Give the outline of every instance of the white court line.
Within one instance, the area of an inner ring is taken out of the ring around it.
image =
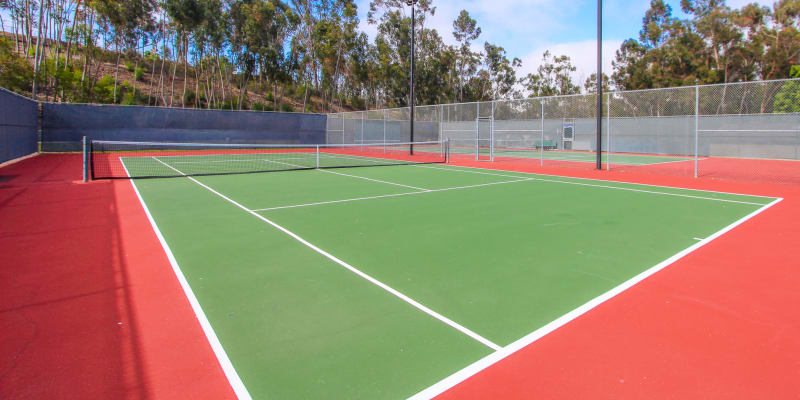
[[[238,153],[210,154],[187,154],[165,155],[156,156],[162,158],[172,158],[179,157],[177,158],[192,157],[217,157],[223,155],[253,155],[276,154],[308,154],[315,155],[315,145],[311,145],[308,147],[286,148],[278,148],[279,151],[255,153],[250,153],[242,152]],[[259,149],[233,148],[230,150],[275,150],[273,149]],[[290,150],[309,150],[307,151],[288,151]],[[129,158],[138,158],[135,156],[133,157],[126,157]],[[198,151],[204,151],[203,149]],[[156,157],[155,155],[150,157]]]
[[[645,166],[660,165],[672,163],[687,162],[694,161],[694,159],[679,160],[659,162],[655,163],[617,163],[613,162],[613,157],[612,160],[612,165],[617,164],[615,165],[630,166]],[[706,158],[700,158],[696,161],[702,161],[708,159]]]
[[[279,230],[311,249],[375,285],[431,316],[461,332],[482,344],[496,351],[500,350],[500,346],[494,343],[461,325],[438,313],[396,290],[325,251],[307,241],[298,235],[270,220],[262,216],[206,185],[194,178],[185,174],[173,167],[156,158],[155,159],[169,168],[179,173],[188,179],[204,188],[246,212]]]
[[[333,174],[355,178],[386,184],[413,189],[421,191],[429,191],[429,189],[422,188],[403,184],[387,181],[370,178],[354,175],[347,174],[323,169],[320,169],[319,171]]]
[[[514,180],[472,185],[445,188],[403,193],[354,198],[328,201],[292,205],[258,209],[251,210],[256,212],[303,207],[340,203],[356,201],[377,199],[421,194],[457,190],[473,188],[496,185],[520,182],[533,180],[533,178],[525,178]]]
[[[717,238],[783,200],[779,198],[763,206],[712,235],[648,269],[601,295],[512,343],[455,373],[409,398],[413,400],[430,399],[444,392],[523,348],[528,346],[548,334],[552,332],[649,277]]]
[[[333,174],[360,179],[402,187],[408,188],[421,191],[427,191],[428,189],[407,185],[381,180],[364,177],[336,172],[318,168],[317,171]],[[274,160],[270,160],[271,162],[293,166],[302,167],[302,166],[295,164],[278,161]]]
[[[606,185],[602,185],[590,183],[564,181],[560,180],[537,178],[533,178],[533,180],[537,181],[585,186],[609,189],[629,191],[642,193],[662,195],[706,200],[753,205],[763,205],[763,203],[750,202],[737,200],[723,199],[710,197],[698,196],[675,193],[662,192]],[[505,177],[509,177],[512,175],[496,174],[485,172],[470,171],[446,168],[427,166],[414,166],[416,167],[458,171],[466,173],[470,173],[501,176]],[[584,178],[575,178],[579,180]],[[685,190],[693,190],[691,189],[682,189]]]
[[[216,163],[239,162],[260,162],[264,161],[271,162],[276,162],[270,159],[256,158],[252,159],[245,159],[223,160],[197,161],[170,161],[171,163],[176,164],[199,164]],[[309,157],[305,157],[301,158],[299,157],[281,158],[281,160],[313,160],[314,158],[313,154]],[[263,156],[264,154],[259,155]]]
[[[544,161],[588,162],[594,162],[596,159],[596,155],[588,154],[565,154],[563,155],[556,155],[544,157]],[[620,154],[611,153],[612,164],[627,166],[640,166],[657,165],[673,163],[694,161],[694,158],[689,158],[677,160],[658,162],[614,162],[614,157],[636,156],[638,155]],[[504,150],[495,148],[495,156],[514,158],[515,155],[525,155],[525,158],[538,159],[538,157],[526,157],[532,152],[539,152],[539,150],[526,150],[512,149]],[[659,156],[637,156],[639,157],[657,157]],[[698,161],[706,160],[708,158],[700,158]],[[605,153],[607,158],[609,153]],[[608,162],[605,159],[603,163]]]
[[[232,364],[214,331],[199,302],[192,290],[180,268],[174,255],[152,216],[135,183],[135,179],[131,179],[131,184],[162,247],[169,261],[173,271],[199,323],[228,381],[237,397],[244,400],[252,398]],[[122,165],[127,175],[130,175],[123,161]]]
[[[722,194],[742,196],[762,198],[772,200],[776,199],[774,196],[768,196],[738,193],[697,189],[676,187],[660,185],[608,180],[603,179],[591,178],[570,177],[548,174],[529,172],[512,171],[459,165],[453,165],[448,168],[422,165],[413,165],[413,167],[431,168],[452,170],[469,173],[475,173],[491,175],[515,177],[519,177],[519,175],[505,175],[493,173],[499,171],[520,174],[531,176],[542,176],[580,180],[598,182],[624,184],[640,186],[661,188],[692,191],[697,192]],[[470,170],[479,170],[477,171],[470,171],[458,169],[459,168],[466,168]],[[477,172],[479,171],[493,171],[491,172]]]
[[[586,155],[587,156],[579,155],[569,156],[563,155],[565,156],[549,157],[543,157],[544,161],[582,162],[580,163],[593,162],[596,160],[596,156]],[[640,163],[632,162],[614,162],[614,155],[612,155],[612,164],[627,166],[642,166],[663,164],[694,161],[694,159],[689,159],[669,161],[659,162],[644,162]],[[496,152],[495,155],[501,157],[505,157],[514,158],[513,153],[509,152]],[[524,157],[532,160],[536,160],[539,158],[533,157]],[[607,162],[607,160],[603,160],[603,164]]]

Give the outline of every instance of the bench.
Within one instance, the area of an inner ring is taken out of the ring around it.
[[[535,149],[554,150],[558,149],[558,143],[555,141],[549,141],[545,140],[547,141],[535,141],[534,146]]]

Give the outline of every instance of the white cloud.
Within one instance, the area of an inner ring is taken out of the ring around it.
[[[582,85],[589,76],[596,71],[596,41],[592,40],[581,41],[543,45],[538,47],[522,59],[523,63],[521,70],[518,73],[518,77],[523,77],[530,73],[535,73],[542,60],[543,53],[548,50],[555,56],[565,55],[570,57],[572,63],[577,69],[572,78],[576,84]],[[617,40],[608,40],[603,42],[603,72],[607,75],[611,76],[612,68],[611,63],[622,42]]]
[[[529,51],[531,47],[545,42],[547,37],[565,29],[569,14],[576,13],[580,2],[551,0],[437,0],[433,3],[436,9],[435,16],[427,18],[426,27],[436,29],[447,44],[456,44],[452,34],[452,24],[461,10],[467,10],[483,32],[475,43],[480,49],[485,41],[504,46],[511,57],[519,57]],[[375,25],[369,25],[366,20],[370,0],[359,0],[357,3],[361,20],[360,29],[374,39],[377,29]]]

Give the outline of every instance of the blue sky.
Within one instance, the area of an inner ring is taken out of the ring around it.
[[[447,43],[455,43],[452,33],[452,22],[463,8],[478,22],[483,32],[476,44],[481,47],[486,40],[502,46],[507,50],[509,58],[518,57],[524,62],[518,77],[534,71],[539,64],[543,52],[548,49],[556,55],[569,55],[578,70],[573,78],[581,83],[595,70],[596,44],[596,0],[434,0],[433,5],[437,7],[436,15],[427,22],[428,26],[437,29]],[[613,55],[623,40],[638,37],[644,12],[649,8],[650,0],[604,0],[604,71],[610,71]],[[373,37],[377,27],[366,24],[366,15],[371,0],[357,0],[362,29]],[[753,1],[770,6],[773,0],[728,0],[728,5],[736,9]],[[667,0],[676,15],[683,15],[680,9],[680,0]]]

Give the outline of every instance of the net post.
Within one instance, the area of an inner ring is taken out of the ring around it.
[[[695,87],[695,142],[694,173],[694,177],[697,178],[698,176],[698,164],[699,142],[699,87],[697,84]]]
[[[445,162],[448,163],[450,162],[450,140],[449,138],[444,142],[445,150]]]
[[[320,146],[318,145],[317,144],[315,149],[316,157],[316,169],[319,169],[320,167]]]
[[[361,112],[361,136],[360,140],[361,144],[361,150],[363,153],[364,149],[364,132],[365,116],[366,112]]]
[[[89,161],[88,150],[89,152],[88,144],[88,140],[87,136],[82,136],[82,160],[83,170],[82,172],[83,182],[88,182],[89,174],[89,166],[88,159]]]

